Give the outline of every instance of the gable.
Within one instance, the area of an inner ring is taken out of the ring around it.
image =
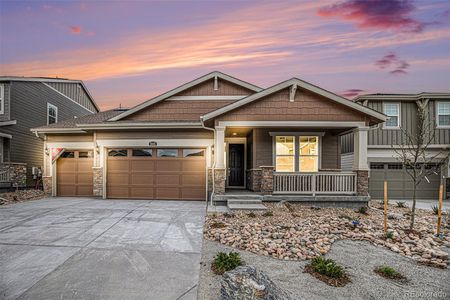
[[[297,89],[293,103],[290,100],[290,87],[285,88],[263,97],[216,117],[216,121],[368,121],[369,118],[364,114],[312,92],[304,89]]]
[[[217,81],[217,89],[214,89],[214,79],[211,79],[204,82],[198,84],[179,93],[173,96],[243,96],[247,96],[255,92],[244,87],[230,82],[219,78]]]

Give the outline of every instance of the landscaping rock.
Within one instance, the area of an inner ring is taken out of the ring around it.
[[[231,271],[224,273],[221,288],[221,300],[289,300],[293,299],[288,295],[288,293],[280,289],[266,274],[252,266],[240,266]]]

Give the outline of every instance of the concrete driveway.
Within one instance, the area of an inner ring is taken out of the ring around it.
[[[100,200],[85,198],[49,198],[0,207],[0,299],[196,299],[196,291],[201,253],[202,232],[205,210],[205,202],[116,200]]]

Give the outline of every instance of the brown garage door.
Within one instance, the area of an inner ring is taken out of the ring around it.
[[[185,148],[177,149],[152,149],[109,149],[107,161],[107,198],[115,198],[185,200],[205,200],[206,196],[206,174],[205,153],[205,149],[189,149]]]
[[[93,173],[92,169],[93,165],[92,151],[65,151],[60,157],[57,162],[57,194],[60,196],[93,196]]]

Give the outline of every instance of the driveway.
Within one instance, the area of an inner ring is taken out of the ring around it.
[[[202,238],[202,229],[205,212],[205,202],[172,201],[100,200],[85,198],[49,198],[0,207],[0,299],[196,299]]]

